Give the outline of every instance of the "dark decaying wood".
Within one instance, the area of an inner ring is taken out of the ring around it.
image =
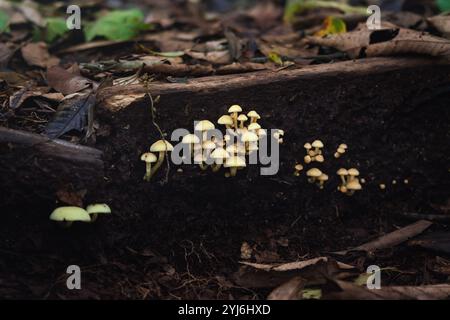
[[[19,186],[25,186],[38,193],[45,193],[49,191],[55,191],[59,188],[66,188],[69,184],[76,189],[93,187],[103,179],[103,170],[102,151],[93,148],[77,145],[58,139],[52,140],[44,136],[32,133],[0,127],[0,171],[1,177],[0,188],[4,190],[14,189],[18,191],[23,189]]]

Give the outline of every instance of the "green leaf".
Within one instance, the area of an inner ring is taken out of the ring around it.
[[[450,1],[448,0],[437,0],[436,3],[439,8],[442,12],[449,11],[450,11]]]
[[[322,295],[322,290],[320,289],[307,288],[301,291],[302,297],[304,299],[321,299]]]
[[[270,52],[268,56],[268,59],[278,65],[283,65],[283,61],[279,54],[278,54],[275,52]]]
[[[109,40],[115,40],[119,41],[124,40],[129,40],[138,35],[140,31],[149,29],[150,25],[144,23],[144,15],[139,9],[130,9],[128,10],[121,10],[113,11],[101,17],[95,22],[85,27],[85,36],[87,41],[90,41],[96,37],[103,37]]]
[[[285,22],[292,22],[292,21],[296,14],[300,13],[305,10],[319,8],[331,8],[339,10],[346,14],[355,14],[368,15],[367,8],[363,7],[353,6],[341,2],[322,0],[288,0],[286,4],[284,14],[284,18]]]
[[[46,33],[45,38],[46,42],[50,43],[61,37],[67,32],[70,30],[67,28],[66,21],[62,18],[50,18],[46,19],[47,24],[46,25]]]
[[[9,17],[7,13],[3,11],[0,11],[0,34],[4,32],[9,32]]]

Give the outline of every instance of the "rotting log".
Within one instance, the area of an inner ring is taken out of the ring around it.
[[[3,195],[30,192],[48,197],[52,196],[54,191],[64,188],[72,187],[76,190],[94,188],[99,182],[103,180],[104,168],[102,157],[102,151],[89,147],[78,145],[57,139],[50,139],[44,136],[28,132],[0,127],[0,173],[1,177],[0,186]]]

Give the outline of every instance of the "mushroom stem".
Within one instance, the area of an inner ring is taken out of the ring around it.
[[[344,175],[340,175],[341,180],[343,185],[347,185],[346,184],[345,176]]]
[[[92,215],[91,213],[91,219],[90,223],[92,223],[96,221],[98,217],[98,214],[97,213],[93,213]]]
[[[73,222],[74,221],[62,221],[58,224],[63,228],[68,228],[72,226]]]
[[[230,170],[230,176],[234,177],[235,175],[236,177],[237,171],[237,167],[231,167]]]
[[[237,120],[238,114],[239,113],[235,112],[233,114],[232,112],[232,117],[234,125],[234,128],[237,129],[238,129],[238,125]]]
[[[157,161],[154,166],[148,179],[149,179],[155,174],[162,164],[164,160],[165,156],[165,151],[160,151],[159,153],[159,157]]]
[[[212,167],[212,171],[215,172],[219,171],[221,167],[221,164],[213,164]]]
[[[143,179],[146,181],[150,181],[151,175],[152,177],[151,168],[152,166],[150,162],[146,162],[146,174],[145,174]]]
[[[202,162],[200,163],[199,164],[200,169],[204,171],[205,170],[206,170],[208,166],[206,165]]]

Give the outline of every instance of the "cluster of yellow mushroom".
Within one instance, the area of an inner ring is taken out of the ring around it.
[[[339,191],[348,195],[352,195],[357,191],[361,190],[362,188],[360,181],[358,177],[360,173],[359,172],[356,168],[346,169],[345,168],[341,168],[337,171],[337,175],[339,175],[341,179],[341,185],[337,187]]]
[[[306,173],[308,177],[308,182],[312,183],[316,183],[319,187],[321,189],[323,189],[324,185],[325,182],[329,179],[328,175],[324,173],[320,170],[316,168],[311,168]]]
[[[262,129],[258,121],[261,117],[256,111],[252,110],[246,114],[242,113],[242,108],[238,105],[232,105],[228,110],[228,114],[222,116],[217,120],[217,124],[225,126],[226,132],[223,139],[219,139],[215,137],[208,138],[208,131],[216,129],[214,124],[208,120],[203,120],[198,122],[195,127],[195,131],[201,133],[201,140],[196,134],[189,134],[183,137],[182,143],[188,144],[195,163],[203,170],[207,170],[209,166],[213,172],[218,172],[222,166],[230,170],[225,173],[225,177],[236,176],[238,170],[246,167],[246,156],[259,149],[258,143],[261,138],[266,135],[266,131]]]
[[[173,151],[173,147],[168,141],[164,140],[159,140],[152,144],[150,148],[150,152],[147,152],[141,155],[141,160],[146,163],[146,172],[144,176],[144,181],[150,181],[151,177],[155,174],[162,164],[165,158],[165,153]],[[156,155],[152,152],[158,153],[158,158]]]
[[[324,146],[321,140],[314,140],[312,144],[310,143],[306,143],[305,142],[304,147],[306,150],[306,154],[304,158],[304,163],[308,164],[315,161],[320,163],[324,162],[324,158],[322,154],[322,149]]]

